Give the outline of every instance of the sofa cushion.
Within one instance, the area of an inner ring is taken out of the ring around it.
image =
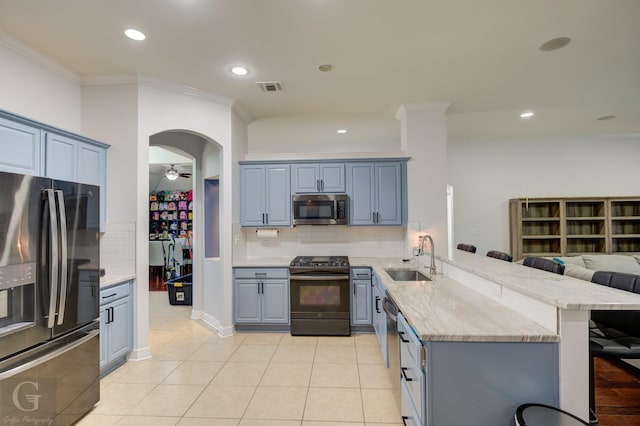
[[[565,263],[565,268],[564,275],[583,280],[587,281],[591,281],[593,276],[596,271],[582,267],[569,263]]]
[[[596,271],[612,271],[640,275],[640,265],[634,257],[625,255],[588,255],[584,254],[582,258],[587,268]]]
[[[582,256],[566,256],[562,257],[553,257],[552,260],[556,261],[563,264],[568,265],[570,264],[584,268],[586,268],[586,266],[582,258]]]

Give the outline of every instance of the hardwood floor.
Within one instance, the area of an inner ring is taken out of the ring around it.
[[[600,426],[640,426],[640,370],[614,359],[596,358],[595,363],[596,409]]]

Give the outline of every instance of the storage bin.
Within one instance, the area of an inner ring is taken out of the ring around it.
[[[175,278],[166,282],[169,301],[170,305],[192,305],[192,277],[190,273],[189,275]]]

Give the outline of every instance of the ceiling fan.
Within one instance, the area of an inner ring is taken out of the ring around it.
[[[165,172],[165,177],[170,180],[175,180],[179,177],[186,178],[191,178],[192,174],[190,173],[186,173],[180,172],[176,169],[174,164],[171,164],[170,168]]]

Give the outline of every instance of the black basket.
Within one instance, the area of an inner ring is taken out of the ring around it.
[[[166,282],[168,295],[169,295],[169,303],[172,305],[192,305],[192,276],[190,274],[172,279]]]

